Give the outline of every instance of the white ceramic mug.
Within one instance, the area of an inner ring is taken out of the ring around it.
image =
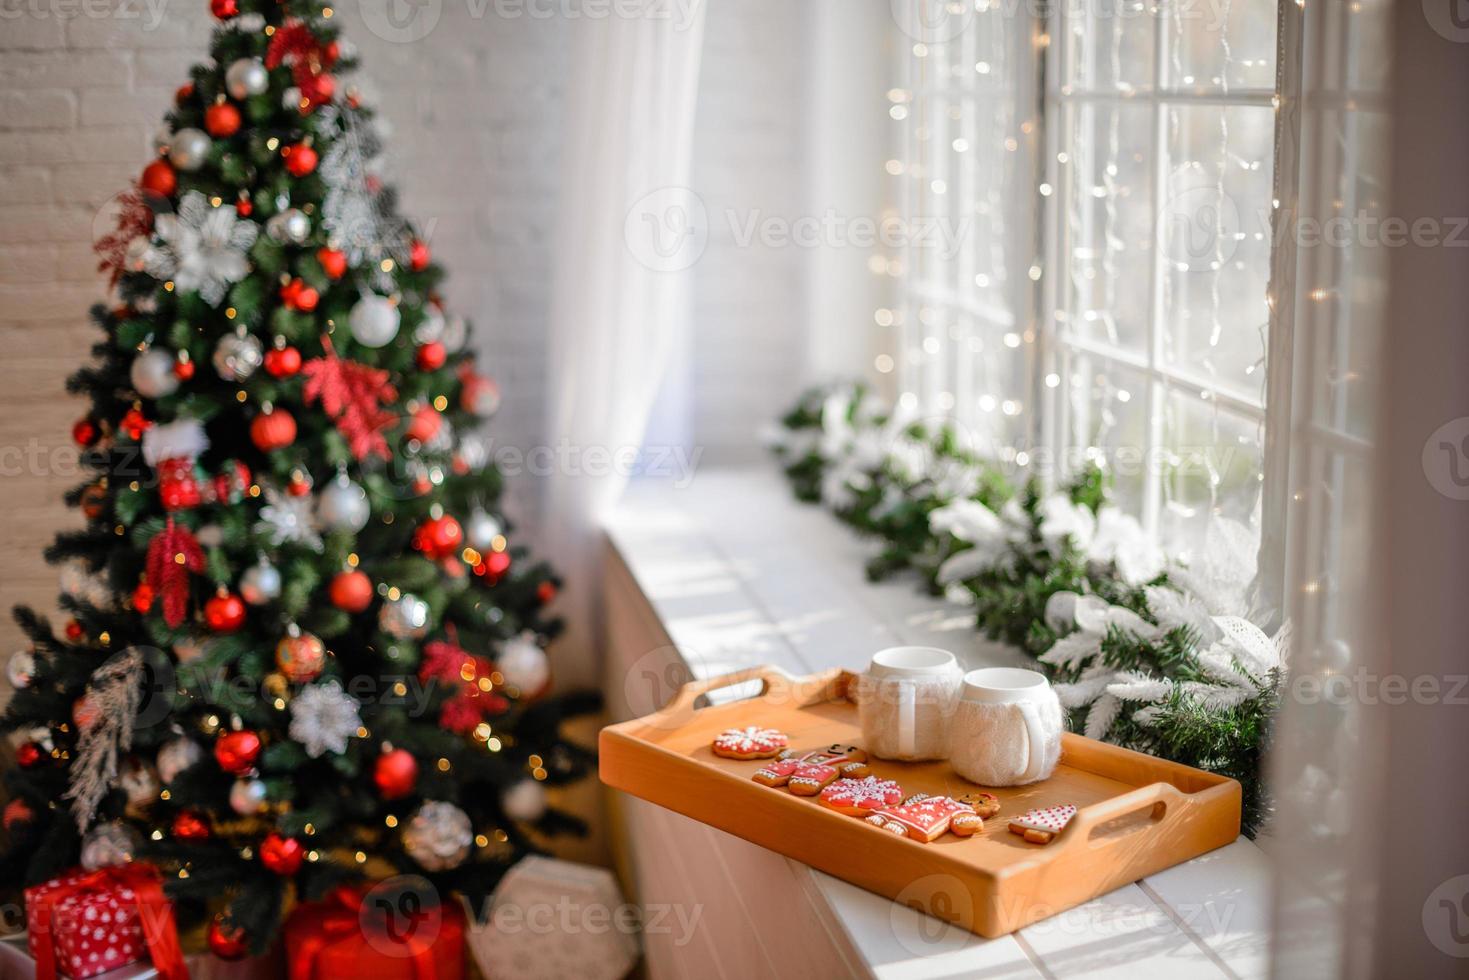
[[[958,775],[984,786],[1013,786],[1036,782],[1049,777],[1059,761],[1063,714],[1057,695],[1043,674],[1030,670],[1003,667],[975,669],[965,675],[951,727],[951,763]]]
[[[884,649],[873,656],[867,671],[858,677],[855,693],[866,751],[879,758],[910,761],[948,757],[948,728],[964,672],[951,652],[931,647],[907,646]]]

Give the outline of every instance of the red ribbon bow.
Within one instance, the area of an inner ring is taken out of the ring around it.
[[[350,947],[367,942],[380,950],[389,943],[396,958],[407,958],[416,980],[438,980],[439,974],[433,950],[433,942],[440,930],[432,929],[426,938],[421,935],[424,931],[413,924],[406,930],[392,929],[393,910],[370,908],[364,915],[363,906],[366,895],[364,889],[345,886],[337,889],[330,898],[314,907],[298,910],[297,915],[301,916],[298,946],[290,952],[289,980],[315,980],[318,959],[326,949],[342,945]]]
[[[160,875],[151,865],[133,863],[127,865],[101,868],[71,879],[64,884],[42,890],[31,899],[41,935],[33,935],[31,944],[36,963],[36,980],[55,980],[57,973],[56,955],[54,938],[57,932],[56,912],[59,902],[75,897],[110,895],[124,888],[131,888],[134,892],[139,922],[153,965],[164,980],[188,980],[189,976],[178,937],[171,904],[164,895]]]

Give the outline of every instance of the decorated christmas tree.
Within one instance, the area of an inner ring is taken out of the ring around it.
[[[551,697],[544,645],[559,629],[548,608],[559,582],[515,545],[498,506],[502,481],[476,428],[497,409],[497,386],[475,369],[463,319],[444,311],[437,289],[442,274],[380,180],[372,115],[348,79],[355,58],[319,0],[215,0],[211,60],[194,67],[159,135],[157,156],[122,202],[117,231],[98,245],[117,297],[93,314],[104,336],[69,386],[89,404],[74,429],[90,477],[67,498],[85,514],[85,528],[60,535],[46,557],[63,568],[61,631],[27,608],[15,613],[32,644],[7,664],[15,690],[2,724],[22,736],[3,820],[9,836],[0,882],[46,882],[79,862],[88,868],[134,858],[159,867],[183,928],[206,925],[209,946],[224,957],[267,948],[288,908],[348,884],[400,873],[424,875],[439,892],[482,900],[510,865],[550,833],[582,828],[576,818],[546,806],[543,787],[580,777],[592,756],[558,732],[562,717],[591,708],[590,696]]]

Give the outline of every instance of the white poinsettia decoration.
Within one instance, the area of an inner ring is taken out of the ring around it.
[[[289,728],[289,736],[302,745],[308,756],[316,759],[328,751],[338,754],[345,753],[348,739],[362,727],[358,702],[343,691],[339,683],[334,679],[322,683],[306,685],[290,702],[291,721]]]
[[[1140,586],[1156,578],[1164,569],[1166,561],[1163,551],[1155,544],[1136,518],[1115,507],[1103,505],[1097,513],[1096,530],[1087,551],[1088,560],[1098,564],[1115,566],[1117,572],[1128,585]]]
[[[258,236],[258,226],[250,221],[240,219],[234,206],[226,203],[215,208],[199,191],[189,191],[181,197],[176,213],[156,216],[154,230],[155,242],[144,259],[145,272],[158,279],[172,280],[179,292],[197,292],[209,305],[219,305],[230,285],[244,279],[250,271],[248,252]]]
[[[322,549],[322,540],[316,529],[313,498],[309,495],[293,496],[266,485],[264,491],[267,502],[260,512],[260,520],[256,526],[256,531],[266,536],[271,543],[278,546],[288,543],[300,544],[317,551]]]

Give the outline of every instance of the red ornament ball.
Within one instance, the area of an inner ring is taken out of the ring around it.
[[[435,437],[441,429],[442,419],[440,413],[431,406],[423,406],[413,412],[406,434],[407,438],[426,443]]]
[[[341,572],[334,576],[329,587],[329,598],[333,605],[342,610],[351,613],[363,612],[373,601],[373,586],[368,576],[361,571],[353,569]]]
[[[206,130],[210,135],[221,138],[232,136],[241,129],[242,119],[239,111],[231,102],[220,102],[208,108],[204,115],[204,125]]]
[[[249,952],[249,944],[243,929],[225,924],[223,916],[219,916],[212,921],[207,934],[207,942],[210,949],[216,956],[224,960],[231,961],[242,959]]]
[[[0,824],[7,833],[14,833],[19,826],[30,822],[34,819],[35,813],[23,799],[16,798],[7,803],[0,818]]]
[[[39,764],[43,757],[43,751],[36,742],[26,742],[17,747],[16,754],[16,761],[19,766],[26,769],[32,768]]]
[[[193,83],[191,82],[180,86],[176,89],[175,96],[175,103],[181,105],[193,96],[195,89]]]
[[[313,634],[303,632],[293,636],[288,635],[278,642],[275,654],[277,667],[289,681],[301,683],[308,682],[318,677],[324,668],[326,652],[323,642]]]
[[[488,578],[493,582],[506,573],[511,565],[511,558],[508,551],[492,551],[484,556],[482,563],[475,568],[476,573]]]
[[[82,418],[75,423],[72,429],[72,438],[79,446],[90,447],[97,442],[100,434],[96,425],[90,418]]]
[[[238,217],[247,217],[253,212],[253,202],[242,192],[235,205]]]
[[[294,176],[303,177],[310,174],[316,169],[318,162],[318,155],[312,147],[303,143],[298,143],[284,149],[286,169]]]
[[[302,497],[311,492],[313,486],[313,482],[309,474],[298,470],[293,472],[286,486],[287,493],[294,497]]]
[[[447,360],[447,351],[443,343],[436,341],[431,341],[420,346],[416,353],[416,364],[423,371],[433,371],[442,367]]]
[[[246,608],[244,602],[238,595],[223,593],[210,598],[204,605],[204,620],[211,630],[218,633],[233,633],[243,626],[246,616]]]
[[[80,641],[85,635],[83,628],[78,621],[72,619],[67,621],[64,628],[64,634],[68,640],[75,642]]]
[[[555,598],[557,591],[555,584],[548,580],[540,583],[537,587],[536,593],[538,601],[543,604],[551,602]]]
[[[252,421],[250,431],[252,442],[263,451],[269,451],[291,445],[295,440],[297,433],[297,426],[293,417],[286,411],[278,409],[264,411]]]
[[[260,844],[259,853],[262,864],[272,872],[283,877],[293,875],[300,867],[304,859],[305,851],[299,841],[271,832]]]
[[[196,367],[194,362],[185,355],[181,354],[174,364],[173,372],[176,378],[182,381],[190,380],[194,376]]]
[[[152,424],[138,408],[134,407],[127,411],[119,423],[120,430],[134,440],[140,440],[143,434]]]
[[[142,172],[140,183],[143,190],[163,197],[171,197],[177,188],[177,176],[171,165],[162,159],[158,159],[147,165]]]
[[[295,375],[300,371],[302,364],[302,357],[298,349],[293,346],[274,347],[265,353],[263,363],[266,370],[272,377],[281,378]]]
[[[223,733],[215,742],[214,751],[217,762],[225,772],[236,775],[242,775],[253,768],[262,748],[261,738],[253,731],[245,729]]]
[[[339,280],[347,271],[347,257],[344,252],[328,247],[322,247],[316,252],[316,257],[323,270],[330,279]]]
[[[429,264],[431,257],[429,246],[421,240],[415,238],[410,245],[410,258],[409,263],[412,270],[421,272]]]
[[[147,581],[141,581],[134,590],[131,597],[131,603],[136,612],[144,615],[151,609],[156,597],[155,591]]]
[[[396,800],[410,795],[415,789],[418,776],[418,764],[413,755],[406,750],[398,748],[380,755],[375,762],[373,780],[380,796],[385,800]]]
[[[239,12],[237,0],[210,0],[210,8],[213,15],[220,20],[226,20],[238,16]]]
[[[464,538],[462,527],[454,517],[446,516],[428,519],[416,529],[414,537],[414,547],[431,559],[438,559],[451,556],[461,548]]]
[[[171,827],[172,836],[177,840],[194,841],[207,839],[212,835],[208,824],[199,814],[192,811],[182,811],[175,817]]]

